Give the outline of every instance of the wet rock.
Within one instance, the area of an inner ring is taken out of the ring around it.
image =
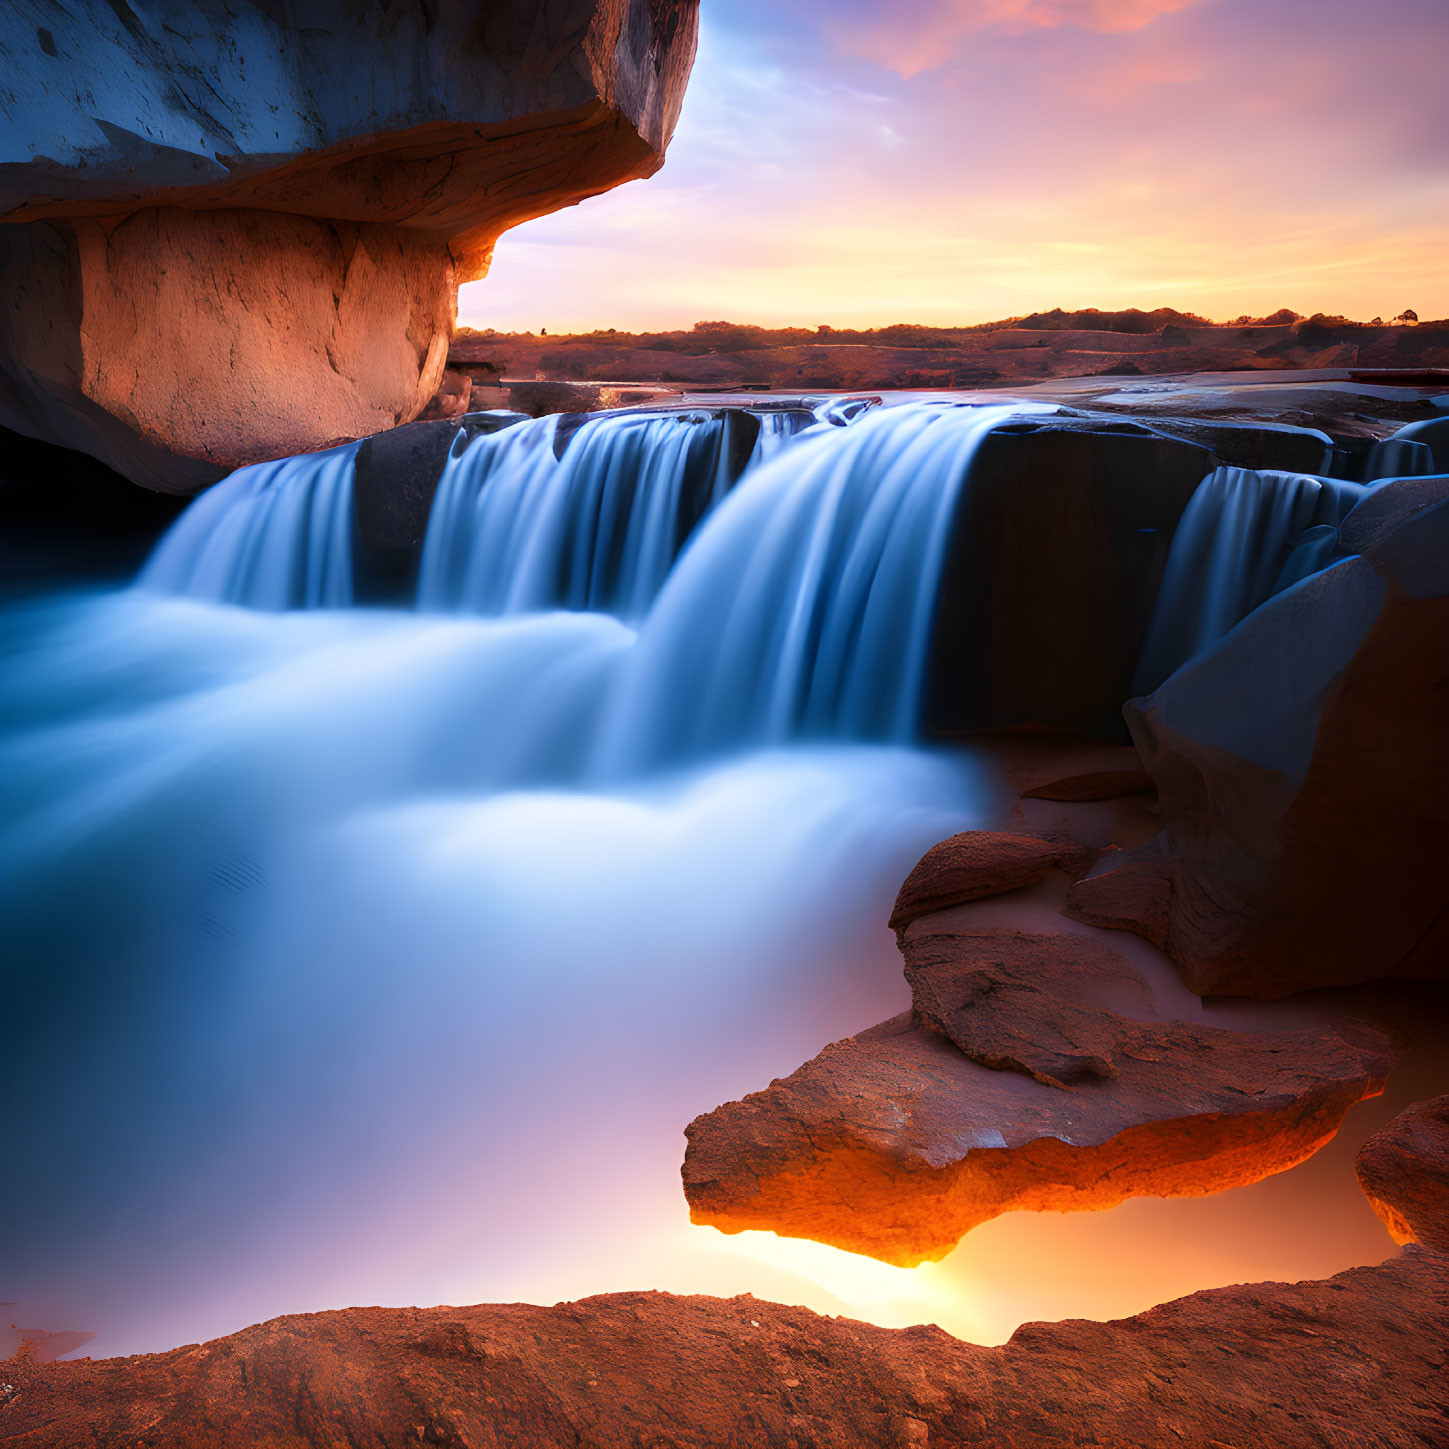
[[[1152,695],[1129,705],[1126,714],[1145,766],[1157,784],[1173,878],[1166,947],[1195,992],[1268,997],[1388,976],[1449,979],[1449,480],[1415,479],[1375,487],[1342,523],[1341,541],[1354,556],[1261,606],[1213,651],[1183,668]]]
[[[1441,1253],[1449,1253],[1449,1095],[1409,1106],[1369,1140],[1359,1152],[1355,1166],[1361,1188],[1397,1243],[1418,1242]]]
[[[1081,848],[1073,843],[1055,843],[1032,836],[984,831],[960,833],[933,847],[910,872],[899,892],[888,924],[898,932],[920,916],[987,896],[999,894],[1033,885],[1059,864],[1078,855]]]
[[[482,9],[399,3],[370,19],[340,0],[306,8],[238,0],[184,0],[155,12],[91,0],[50,13],[44,41],[24,7],[0,14],[0,116],[25,143],[0,162],[0,280],[9,303],[0,322],[0,425],[86,451],[149,488],[192,493],[234,466],[370,434],[417,417],[438,390],[455,316],[457,283],[485,273],[495,238],[509,227],[657,169],[677,116],[695,44],[696,0],[499,0]]]
[[[6,1364],[0,1406],[0,1443],[35,1449],[196,1449],[328,1449],[343,1442],[397,1449],[422,1443],[486,1449],[609,1449],[618,1445],[746,1445],[769,1449],[981,1444],[1013,1449],[1058,1449],[1065,1444],[1143,1449],[1179,1444],[1210,1449],[1297,1449],[1310,1444],[1386,1449],[1443,1443],[1449,1430],[1443,1347],[1449,1336],[1449,1258],[1411,1247],[1381,1266],[1354,1269],[1324,1282],[1255,1284],[1201,1292],[1116,1323],[1027,1324],[1002,1348],[966,1344],[933,1327],[892,1330],[763,1301],[626,1292],[564,1304],[348,1310],[277,1319],[209,1344],[123,1360]]]
[[[975,456],[957,513],[938,610],[925,712],[926,730],[939,737],[1032,723],[1125,743],[1121,711],[1158,592],[1175,527],[1194,490],[1217,461],[1208,450],[1125,420],[1065,417],[1009,424],[987,435]]]
[[[1449,471],[1449,418],[1434,418],[1407,425],[1392,435],[1393,439],[1422,445],[1430,450],[1434,471],[1441,474]]]
[[[1245,1184],[1293,1166],[1331,1138],[1350,1105],[1379,1092],[1401,1046],[1379,1031],[1356,1022],[1268,1034],[1229,1030],[1197,1021],[1157,1021],[1141,976],[1114,952],[1088,936],[948,929],[941,915],[914,923],[902,937],[915,1011],[831,1045],[789,1077],[693,1121],[682,1175],[693,1221],[733,1232],[756,1228],[805,1237],[907,1266],[944,1256],[969,1229],[1006,1211],[1103,1209],[1136,1195],[1191,1196]]]
[[[484,412],[448,419],[415,422],[368,437],[357,450],[354,471],[354,502],[357,530],[354,589],[358,602],[400,602],[411,598],[432,501],[450,453],[481,432],[492,432],[522,420],[522,414]]]

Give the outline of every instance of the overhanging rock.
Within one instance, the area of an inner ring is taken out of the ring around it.
[[[150,488],[191,493],[235,466],[368,434],[416,417],[436,388],[446,360],[458,282],[484,274],[495,239],[505,229],[657,169],[676,121],[696,42],[697,0],[492,0],[487,6],[417,0],[384,7],[357,0],[172,0],[140,10],[88,0],[65,9],[22,0],[0,14],[0,263],[7,307],[0,319],[0,425],[91,453]]]

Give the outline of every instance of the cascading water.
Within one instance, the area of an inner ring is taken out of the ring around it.
[[[9,1101],[0,1242],[11,1246],[0,1291],[39,1320],[98,1330],[97,1353],[165,1348],[283,1313],[345,1303],[542,1300],[639,1287],[761,1295],[1000,1339],[1027,1310],[1082,1311],[1084,1302],[1053,1297],[1061,1260],[1023,1250],[988,1314],[973,1258],[933,1279],[882,1266],[866,1282],[806,1254],[763,1261],[749,1243],[689,1226],[678,1183],[681,1126],[907,1004],[898,955],[885,923],[898,884],[924,848],[995,813],[993,788],[968,752],[921,748],[914,732],[944,546],[975,447],[1004,412],[940,403],[794,417],[761,430],[750,472],[699,525],[646,613],[664,558],[643,539],[668,518],[680,481],[646,465],[639,443],[686,460],[697,424],[585,422],[563,454],[587,439],[595,531],[576,551],[578,518],[530,555],[529,477],[548,501],[561,480],[557,423],[518,423],[463,459],[519,486],[497,497],[502,610],[542,602],[546,610],[493,617],[347,608],[350,449],[244,471],[198,501],[157,551],[142,590],[14,604],[0,612],[0,1086]],[[596,522],[611,508],[610,539],[642,529],[617,606],[639,621],[561,610],[544,585],[577,556],[586,603],[609,594]],[[610,467],[638,459],[647,493],[605,503]]]
[[[717,512],[662,592],[610,700],[601,757],[605,770],[691,758],[733,747],[782,743],[792,737],[915,740],[943,560],[960,490],[982,437],[1010,417],[1055,410],[1028,406],[967,407],[952,403],[926,403],[866,413],[844,430],[822,428],[752,474]]]
[[[1362,485],[1308,475],[1221,466],[1199,485],[1177,526],[1148,636],[1139,656],[1133,692],[1148,694],[1184,663],[1215,645],[1252,611],[1278,593],[1328,566],[1337,550],[1337,525],[1367,491]]]
[[[690,532],[745,472],[772,457],[816,418],[804,408],[620,413],[522,422],[477,436],[457,447],[445,466],[431,512],[418,585],[418,607],[427,610],[504,615],[557,607],[643,617]],[[141,577],[143,588],[263,609],[346,607],[353,602],[353,558],[357,543],[353,504],[355,445],[241,469],[205,494],[171,530]]]
[[[677,411],[663,414],[617,413],[589,418],[566,437],[557,416],[477,438],[448,461],[434,501],[421,567],[418,600],[421,608],[501,615],[561,607],[639,617],[646,612],[689,532],[732,486],[741,468],[731,457],[731,417]]]
[[[341,608],[353,603],[353,474],[357,443],[330,450],[241,468],[202,495],[171,528],[142,574],[141,585],[155,591],[263,609]]]
[[[900,973],[884,922],[898,881],[927,844],[980,818],[990,794],[969,757],[915,748],[907,728],[920,648],[889,646],[888,629],[924,629],[922,602],[952,494],[986,413],[916,409],[883,429],[870,412],[842,427],[800,413],[762,429],[750,452],[759,466],[698,528],[684,555],[699,562],[634,628],[598,612],[534,611],[495,617],[330,607],[282,613],[216,607],[210,600],[284,606],[346,603],[348,451],[251,470],[201,498],[159,549],[141,590],[13,607],[0,616],[0,936],[7,943],[0,1086],[27,1104],[6,1145],[25,1171],[0,1202],[0,1242],[27,1244],[3,1288],[38,1314],[100,1330],[99,1352],[163,1346],[320,1303],[535,1298],[641,1285],[802,1295],[801,1283],[688,1226],[677,1186],[679,1126],[691,1116],[796,1065],[825,1041],[899,1009]],[[643,536],[665,528],[679,485],[640,450],[685,462],[707,426],[646,418],[583,424],[562,452],[588,464],[599,518],[610,468],[631,457],[648,487],[614,512],[626,538],[638,515],[635,609],[668,561]],[[637,717],[672,661],[718,648],[733,679],[775,610],[784,631],[747,704],[710,723],[710,694],[666,714],[628,778],[600,783],[601,723]],[[519,423],[476,452],[550,492],[562,477],[556,423]],[[545,595],[549,570],[520,545],[505,561],[518,608]],[[758,589],[765,607],[719,629],[737,601]],[[781,526],[748,539],[776,506]],[[526,540],[530,500],[512,499]]]

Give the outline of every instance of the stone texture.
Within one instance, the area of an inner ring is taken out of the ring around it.
[[[1166,946],[1193,991],[1266,997],[1384,977],[1449,978],[1449,480],[1416,479],[1377,487],[1344,519],[1343,545],[1357,554],[1261,607],[1212,652],[1182,669],[1153,695],[1130,704],[1126,714],[1145,766],[1157,784],[1172,875]]]
[[[1279,470],[1296,473],[1320,474],[1326,471],[1332,452],[1332,439],[1322,430],[1247,420],[1227,422],[1190,417],[1154,417],[1151,422],[1154,430],[1206,446],[1225,464],[1258,470]]]
[[[1169,934],[1172,870],[1160,836],[1136,849],[1105,853],[1086,876],[1071,886],[1062,912],[1071,918],[1106,929],[1125,929],[1141,935],[1160,950],[1165,949]]]
[[[1121,709],[1147,629],[1176,525],[1198,483],[1217,462],[1209,450],[1125,420],[1069,416],[1006,424],[982,440],[958,509],[938,610],[925,712],[926,729],[939,737],[1031,723],[1125,743]]]
[[[1130,1022],[1111,1007],[1150,1016],[1153,999],[1140,975],[1115,952],[1088,936],[1042,935],[1001,928],[966,931],[943,929],[929,922],[904,942],[906,978],[912,992],[916,1022],[950,1041],[970,1059],[995,1071],[1016,1071],[1052,1087],[1065,1088],[1119,1076],[1119,1057],[1157,1029]]]
[[[471,375],[462,369],[449,367],[444,371],[437,390],[418,416],[418,421],[430,421],[461,417],[469,410],[473,384]]]
[[[1024,835],[985,831],[959,833],[931,848],[908,875],[899,892],[888,924],[898,932],[920,916],[987,896],[999,894],[1033,885],[1059,864],[1078,855],[1081,847]]]
[[[456,283],[485,273],[493,242],[504,229],[657,169],[676,119],[695,45],[696,0],[496,0],[485,7],[409,2],[376,10],[356,0],[298,6],[287,0],[185,0],[142,12],[93,0],[67,9],[25,0],[0,18],[0,278],[10,304],[0,316],[0,425],[87,451],[153,489],[191,493],[234,466],[372,433],[416,417],[439,389],[455,314]]]
[[[1306,1030],[1248,1033],[1196,1022],[1153,1020],[1149,995],[1138,973],[1106,946],[1087,936],[950,929],[941,915],[914,923],[901,938],[916,1011],[831,1045],[789,1077],[693,1121],[682,1175],[693,1221],[731,1232],[758,1229],[813,1239],[905,1266],[943,1257],[972,1227],[1009,1210],[1101,1210],[1136,1195],[1197,1196],[1252,1182],[1301,1162],[1332,1136],[1351,1105],[1379,1091],[1402,1046],[1376,1029],[1351,1020]]]
[[[547,1307],[504,1305],[418,1309],[363,1308],[278,1319],[211,1343],[143,1357],[45,1364],[13,1359],[0,1376],[0,1444],[27,1449],[323,1449],[345,1444],[394,1449],[426,1444],[462,1449],[611,1449],[617,1446],[860,1449],[864,1446],[985,1446],[989,1449],[1159,1449],[1167,1443],[1197,1449],[1426,1449],[1449,1439],[1449,1258],[1410,1247],[1380,1266],[1352,1270],[1324,1282],[1255,1284],[1201,1292],[1123,1321],[1025,1325],[999,1349],[961,1343],[933,1326],[892,1330],[745,1297],[722,1299],[631,1292]]]
[[[1449,1253],[1449,1095],[1409,1106],[1363,1146],[1356,1159],[1356,1172],[1363,1191],[1397,1243],[1419,1242],[1442,1253]]]
[[[450,452],[480,431],[492,431],[522,419],[518,414],[484,412],[455,418],[413,422],[369,437],[360,445],[355,459],[354,496],[357,537],[354,565],[354,594],[359,603],[411,602],[431,503]]]

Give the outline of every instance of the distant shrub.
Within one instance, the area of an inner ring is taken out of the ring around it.
[[[1167,325],[1182,327],[1214,325],[1208,320],[1198,315],[1163,307],[1149,311],[1133,308],[1120,311],[1104,311],[1092,308],[1069,312],[1059,308],[1026,316],[1005,324],[1026,330],[1060,331],[1079,330],[1105,331],[1139,335],[1154,334]]]
[[[1366,324],[1356,322],[1341,315],[1320,313],[1298,320],[1292,328],[1296,341],[1309,346],[1324,346],[1366,330]]]
[[[1301,320],[1301,315],[1288,308],[1282,308],[1270,315],[1258,318],[1247,319],[1246,325],[1255,326],[1290,326]]]

